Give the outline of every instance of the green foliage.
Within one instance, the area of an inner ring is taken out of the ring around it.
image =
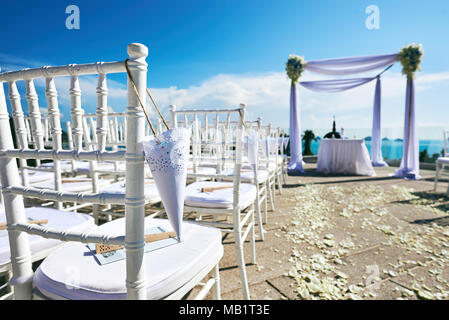
[[[317,141],[317,139],[313,131],[311,130],[306,130],[303,135],[302,139],[304,142],[304,146],[303,155],[314,155],[312,151],[311,150],[311,146],[312,140],[315,141]]]
[[[304,70],[306,63],[303,57],[298,56],[291,54],[286,64],[286,69],[287,75],[292,81],[292,83],[297,83],[301,75]]]
[[[419,44],[413,44],[404,47],[400,51],[398,55],[398,59],[401,63],[403,68],[402,71],[403,74],[410,78],[413,78],[416,71],[421,71],[420,66],[422,61],[423,53],[422,46]]]
[[[425,162],[429,159],[429,155],[428,154],[427,149],[422,150],[419,154],[419,161],[421,162]]]
[[[439,153],[435,153],[430,157],[426,148],[419,153],[419,161],[422,162],[433,163],[437,160],[440,155]]]

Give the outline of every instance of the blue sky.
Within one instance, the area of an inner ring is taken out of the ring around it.
[[[284,127],[288,127],[288,82],[284,74],[285,61],[290,53],[302,55],[308,60],[336,57],[391,53],[410,43],[422,43],[424,48],[423,71],[417,77],[417,104],[418,122],[420,126],[444,126],[449,118],[448,92],[449,80],[449,1],[443,0],[422,1],[416,0],[373,0],[233,1],[128,1],[2,1],[0,67],[4,70],[26,67],[120,60],[126,58],[126,44],[133,42],[142,42],[150,48],[148,83],[163,109],[173,102],[182,107],[228,107],[246,101],[250,118],[260,117]],[[373,88],[369,85],[346,94],[319,95],[301,91],[302,128],[324,128],[335,113],[340,126],[356,128],[370,128]],[[405,84],[398,64],[385,75],[382,119],[385,127],[402,128]],[[126,102],[121,95],[124,89],[124,76],[110,77],[111,106],[116,110],[124,110]],[[74,4],[80,8],[80,30],[69,30],[65,28],[66,6]],[[380,30],[368,30],[365,26],[367,5],[377,5],[380,10]],[[94,110],[95,98],[89,85],[95,85],[94,79],[87,78],[85,82],[86,106]],[[67,110],[67,94],[61,93],[61,108]],[[305,74],[303,79],[316,79],[314,75]],[[41,95],[41,105],[45,108],[45,97]],[[65,90],[67,85],[60,82],[61,90]]]

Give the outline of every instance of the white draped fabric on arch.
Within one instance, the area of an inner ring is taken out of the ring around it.
[[[312,81],[299,81],[300,85],[307,89],[319,92],[340,92],[352,89],[370,82],[376,80],[374,99],[371,153],[371,161],[374,166],[387,166],[382,156],[381,147],[381,74],[390,68],[398,59],[398,54],[388,54],[359,57],[330,59],[310,61],[304,65],[304,70],[327,75],[350,75],[384,68],[385,70],[373,77]],[[416,130],[414,94],[414,82],[413,77],[407,77],[406,102],[404,128],[403,156],[400,167],[393,176],[402,178],[419,179],[419,148]],[[298,175],[304,172],[302,166],[302,147],[301,142],[300,111],[296,93],[297,89],[294,81],[292,81],[290,100],[290,148],[291,156],[288,168],[289,175]]]

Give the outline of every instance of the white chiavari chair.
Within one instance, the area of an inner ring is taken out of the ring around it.
[[[263,127],[261,117],[254,121],[245,121],[245,129],[247,133],[253,133],[257,132],[260,140],[258,144],[259,150],[259,156],[257,166],[257,179],[259,183],[259,190],[258,194],[259,204],[257,208],[258,215],[263,202],[264,212],[264,223],[267,222],[268,215],[267,210],[268,212],[267,202],[270,202],[271,211],[274,211],[274,197],[276,177],[274,168],[268,169],[270,165],[269,160],[273,161],[273,158],[270,159],[267,155],[266,141],[269,130],[267,130],[268,126]],[[243,156],[241,179],[246,182],[252,182],[255,176],[252,165],[248,163],[248,158]],[[246,105],[241,103],[240,107],[244,109]],[[225,169],[228,173],[232,171],[232,167],[230,171]],[[263,240],[263,235],[261,239]]]
[[[443,151],[444,155],[440,157],[436,160],[436,171],[434,183],[434,191],[438,190],[437,189],[438,180],[441,176],[443,170],[447,167],[449,167],[449,131],[444,130],[446,131],[443,131],[444,147]],[[447,189],[446,194],[449,195],[449,184]]]
[[[274,210],[273,191],[269,186],[270,178],[270,173],[268,169],[266,169],[267,165],[261,166],[259,163],[259,155],[257,158],[255,163],[250,163],[247,155],[248,149],[246,148],[242,158],[242,162],[241,181],[248,183],[255,183],[257,187],[257,196],[258,200],[256,204],[256,209],[259,226],[259,232],[262,242],[264,239],[264,232],[262,223],[261,209],[263,205],[264,210],[263,223],[266,223],[268,218],[268,208],[267,203],[269,199],[273,211]],[[248,140],[252,134],[256,135],[260,141],[264,141],[264,132],[260,130],[261,128],[261,120],[259,117],[258,120],[252,121],[245,121],[245,139]],[[233,174],[233,168],[223,168],[221,174],[232,176]],[[257,154],[261,153],[264,145],[257,142],[258,151],[257,149]],[[239,104],[243,111],[246,107],[245,104]],[[274,175],[272,174],[271,181],[274,181]],[[238,122],[231,121],[232,125]]]
[[[234,109],[206,110],[177,110],[172,105],[171,112],[172,126],[195,124],[195,120],[189,121],[187,115],[205,114],[213,115],[217,119],[221,116],[225,117],[225,125],[220,125],[220,121],[216,121],[217,130],[214,135],[213,142],[208,142],[209,146],[214,145],[218,154],[214,157],[209,157],[208,161],[218,161],[214,164],[218,169],[217,174],[205,174],[191,173],[190,176],[210,179],[215,181],[203,181],[195,182],[187,186],[185,199],[184,212],[197,218],[197,223],[217,227],[224,233],[232,233],[235,239],[235,243],[244,299],[250,299],[245,263],[243,245],[249,236],[252,263],[256,264],[255,231],[255,206],[257,202],[257,189],[255,184],[241,182],[241,173],[242,147],[244,112],[242,108]],[[194,132],[192,139],[192,151],[194,155],[204,144]],[[221,170],[231,163],[233,167],[232,182],[226,182],[222,180],[229,180],[230,176],[221,174]],[[230,116],[235,116],[242,121],[231,123]],[[178,116],[182,117],[182,122],[177,121]]]
[[[283,159],[279,155],[278,137],[279,131],[277,130],[273,130],[271,124],[266,125],[261,125],[261,131],[263,132],[261,142],[262,149],[262,153],[265,165],[265,169],[270,172],[269,183],[269,187],[272,193],[273,199],[270,199],[271,210],[274,211],[274,202],[275,194],[276,184],[280,194],[281,194],[282,186],[281,178],[282,174],[282,163]]]
[[[144,218],[144,158],[140,145],[144,138],[145,119],[136,94],[128,79],[128,86],[126,150],[106,151],[106,135],[97,134],[98,148],[86,151],[82,144],[83,132],[81,98],[79,87],[79,75],[95,74],[104,79],[108,73],[125,73],[127,63],[136,87],[137,94],[144,97],[146,87],[147,65],[145,59],[148,53],[148,48],[140,44],[129,44],[128,48],[129,60],[125,61],[43,68],[0,74],[0,84],[7,82],[11,84],[23,80],[31,82],[37,78],[45,78],[49,102],[50,119],[59,113],[54,78],[61,76],[71,76],[71,108],[74,150],[62,150],[57,133],[57,123],[52,125],[53,142],[58,144],[53,150],[31,150],[26,147],[13,149],[6,104],[2,89],[0,95],[0,171],[11,257],[13,275],[11,281],[16,299],[130,299],[177,299],[183,297],[199,284],[204,285],[198,296],[203,298],[211,288],[215,288],[215,298],[220,298],[218,265],[223,253],[220,230],[187,222],[183,224],[183,241],[178,243],[145,253],[145,227],[171,228],[167,220]],[[81,193],[58,191],[23,186],[18,179],[16,159],[53,159],[56,169],[60,160],[103,161],[126,161],[126,194],[104,193]],[[87,232],[63,231],[27,223],[22,196],[66,202],[126,205],[126,217],[106,223]],[[69,241],[46,257],[34,274],[31,265],[30,240],[29,234],[63,241]],[[125,246],[125,259],[100,266],[85,243]],[[214,269],[216,275],[205,283],[200,282]],[[106,104],[102,104],[100,113],[105,111]]]
[[[281,180],[282,172],[282,163],[283,159],[279,156],[279,144],[280,128],[273,128],[270,122],[268,126],[268,136],[265,141],[268,155],[269,155],[269,165],[270,169],[274,172],[276,183],[280,195],[282,192],[282,184]]]
[[[17,149],[30,151],[29,147],[34,146],[39,150],[43,150],[44,146],[42,136],[42,130],[37,96],[33,80],[26,78],[26,98],[28,105],[30,117],[25,118],[22,108],[19,91],[15,80],[8,82],[9,97],[12,109],[12,116],[15,128],[14,133],[15,139],[17,143]],[[62,232],[70,231],[77,232],[83,232],[94,226],[93,220],[87,215],[70,212],[65,212],[53,209],[42,207],[32,207],[24,209],[24,217],[29,221],[45,223],[46,226]],[[28,166],[26,158],[22,158],[18,161],[21,165],[20,170],[19,180],[24,187],[30,186],[34,187],[40,183],[46,183],[54,178],[54,173],[35,169],[35,167]],[[8,233],[5,229],[7,220],[3,204],[1,204],[0,213],[0,273],[11,272],[10,247],[8,239]],[[42,238],[37,236],[31,236],[29,240],[31,254],[30,255],[31,262],[35,262],[41,260],[63,243],[59,240]],[[3,107],[5,101],[3,83],[4,82],[0,81],[1,86],[0,91],[0,103]],[[29,143],[28,138],[35,137],[34,143]],[[9,130],[9,126],[0,134],[4,135]],[[8,298],[12,296],[12,292],[5,297]],[[6,112],[6,119],[9,117]],[[33,137],[30,132],[34,133]],[[29,123],[28,127],[25,123]],[[11,134],[9,138],[13,138]]]

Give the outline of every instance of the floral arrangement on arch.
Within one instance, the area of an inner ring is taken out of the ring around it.
[[[416,71],[421,71],[420,66],[422,61],[423,53],[422,44],[411,44],[401,49],[398,55],[398,59],[401,63],[403,68],[402,73],[408,77],[413,78]]]
[[[306,63],[303,57],[298,56],[293,54],[291,54],[288,59],[287,63],[286,64],[286,68],[287,76],[291,79],[292,83],[297,83],[301,75],[304,70]]]

